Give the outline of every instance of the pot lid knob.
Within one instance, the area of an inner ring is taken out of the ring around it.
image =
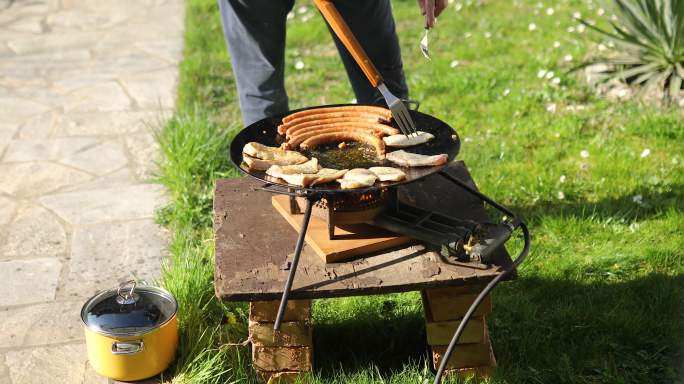
[[[135,289],[137,284],[137,280],[129,280],[120,284],[117,290],[117,294],[116,301],[118,304],[125,305],[135,304],[139,299],[139,294],[135,293]],[[130,286],[130,289],[127,287]]]

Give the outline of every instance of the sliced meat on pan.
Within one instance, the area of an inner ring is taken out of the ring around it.
[[[295,174],[282,174],[272,175],[270,176],[279,178],[285,181],[289,184],[305,187],[307,187],[318,184],[321,184],[333,181],[343,177],[347,170],[338,170],[326,168],[322,168],[316,174],[305,174],[301,173]]]
[[[349,180],[339,179],[337,180],[340,184],[341,189],[351,189],[366,188],[370,186],[361,182],[354,180]]]
[[[408,147],[423,144],[433,139],[435,135],[425,132],[419,131],[414,135],[409,135],[397,134],[389,136],[382,138],[387,146],[396,147]]]
[[[300,144],[300,148],[307,150],[314,148],[319,145],[330,143],[338,143],[344,141],[355,141],[364,143],[374,147],[379,158],[384,160],[385,154],[385,146],[383,140],[375,136],[367,133],[345,132],[341,132],[339,133],[331,133],[321,134],[308,138]]]
[[[314,132],[317,130],[329,128],[355,128],[364,129],[370,131],[380,132],[384,135],[395,135],[400,133],[398,129],[384,124],[361,121],[339,121],[341,122],[327,123],[320,122],[312,125],[302,125],[291,128],[286,133],[286,137],[292,137],[307,132]]]
[[[243,161],[247,166],[250,171],[266,171],[272,166],[276,165],[280,165],[276,161],[272,160],[264,160],[253,157],[243,153]]]
[[[286,183],[299,186],[306,187],[310,185],[313,180],[315,180],[315,175],[303,174],[281,174],[283,175],[273,176],[274,177],[279,178],[285,181]]]
[[[308,161],[308,158],[300,153],[295,151],[289,151],[276,147],[271,147],[255,142],[249,142],[243,148],[243,153],[257,159],[273,161],[273,164],[282,165],[286,165],[299,164]]]
[[[376,174],[367,169],[361,168],[357,168],[349,171],[345,174],[343,178],[337,181],[341,184],[341,189],[348,189],[363,188],[372,186],[378,178]]]
[[[386,154],[386,159],[401,166],[410,167],[435,166],[445,164],[448,160],[448,154],[431,155],[433,156],[412,153],[401,150],[391,152]]]
[[[344,127],[336,127],[331,128],[326,128],[318,130],[300,133],[295,136],[291,137],[285,144],[284,148],[289,149],[293,149],[297,148],[300,144],[309,138],[319,135],[323,134],[340,133],[344,133],[351,132],[349,133],[369,134],[377,137],[381,137],[382,133],[380,132],[358,128]]]
[[[296,128],[305,128],[305,127],[323,124],[344,123],[379,123],[386,120],[384,120],[376,115],[368,115],[364,114],[359,116],[349,117],[323,118],[316,120],[303,122],[295,124],[284,124],[278,125],[277,130],[280,135],[285,135],[287,131]]]
[[[312,181],[310,185],[312,186],[320,184],[328,183],[336,180],[344,176],[348,170],[347,169],[341,170],[334,169],[328,168],[321,168],[316,175],[316,179]]]
[[[281,166],[277,165],[272,166],[266,170],[266,174],[272,176],[277,177],[282,174],[314,174],[318,172],[319,168],[318,161],[316,158],[312,158],[312,159],[306,162],[301,164]]]
[[[344,177],[345,180],[351,180],[358,181],[365,184],[373,185],[377,179],[377,177],[374,173],[367,169],[363,168],[356,168],[347,172]]]
[[[391,116],[391,111],[384,107],[376,106],[354,105],[345,106],[327,107],[309,109],[293,113],[283,118],[283,122],[286,123],[299,117],[315,114],[338,112],[342,111],[360,113],[358,112],[373,113],[385,117],[388,121]]]
[[[406,174],[401,170],[397,168],[391,167],[372,167],[368,170],[373,173],[377,176],[380,181],[400,181],[406,179]]]
[[[333,113],[313,114],[304,116],[291,120],[283,125],[288,128],[296,126],[305,123],[326,119],[341,118],[339,119],[365,118],[375,118],[379,121],[384,121],[388,123],[389,119],[385,119],[381,116],[374,114],[370,113],[358,112],[331,112]]]

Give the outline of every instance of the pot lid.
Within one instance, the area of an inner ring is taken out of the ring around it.
[[[113,289],[102,292],[93,297],[85,303],[81,311],[82,320],[88,328],[98,333],[115,336],[129,336],[140,335],[158,328],[169,320],[177,313],[177,303],[174,297],[168,292],[160,288],[149,286],[136,286],[136,281],[129,281],[121,284],[118,289]]]

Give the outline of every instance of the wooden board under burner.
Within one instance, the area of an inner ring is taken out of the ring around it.
[[[330,240],[328,234],[328,228],[326,220],[313,216],[310,220],[305,241],[325,263],[345,261],[359,256],[415,242],[413,238],[394,234],[385,230],[366,224],[358,224],[344,228],[336,227],[335,231],[336,239]],[[276,209],[296,231],[300,230],[304,214],[289,214],[289,196],[280,195],[272,197],[272,204]]]

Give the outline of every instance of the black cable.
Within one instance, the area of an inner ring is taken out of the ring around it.
[[[461,321],[443,356],[435,377],[434,384],[440,384],[447,363],[452,353],[460,338],[465,326],[481,303],[494,287],[505,277],[519,266],[527,256],[529,252],[530,240],[528,228],[523,222],[519,222],[519,226],[522,230],[524,241],[524,245],[519,255],[507,269],[490,281],[473,302]],[[471,187],[467,189],[472,191]],[[508,210],[501,210],[505,212]]]

